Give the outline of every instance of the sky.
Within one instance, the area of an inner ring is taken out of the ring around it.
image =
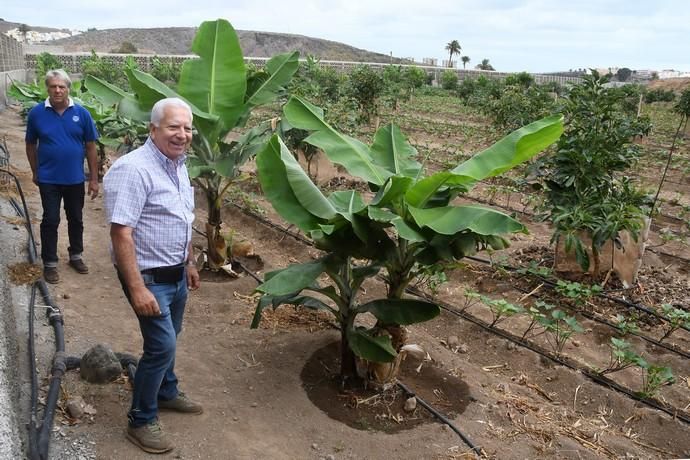
[[[688,0],[550,0],[257,0],[113,0],[105,1],[83,0],[4,0],[0,15],[4,20],[38,26],[84,30],[132,27],[196,27],[206,20],[228,19],[236,29],[298,34],[341,42],[356,47],[398,57],[429,58],[447,59],[446,44],[456,39],[462,47],[461,55],[470,57],[469,69],[487,58],[496,70],[511,72],[546,72],[585,68],[618,68],[690,71],[690,10]]]

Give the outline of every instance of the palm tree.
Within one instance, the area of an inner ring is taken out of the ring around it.
[[[463,69],[467,68],[466,67],[466,64],[470,62],[470,57],[468,56],[463,56],[462,55],[461,60],[463,64]]]
[[[487,58],[483,59],[481,63],[476,66],[477,69],[484,70],[488,70],[493,71],[495,70],[493,66],[489,63],[489,59],[485,59]]]
[[[457,40],[453,40],[447,44],[445,48],[449,53],[449,61],[448,66],[452,68],[452,58],[454,54],[459,54],[461,51],[461,46]]]
[[[18,31],[22,34],[24,43],[25,42],[27,42],[27,33],[32,29],[26,24],[21,24],[18,29]]]

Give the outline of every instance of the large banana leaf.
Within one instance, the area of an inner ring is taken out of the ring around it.
[[[563,132],[563,117],[559,115],[554,115],[534,122],[515,131],[485,150],[475,155],[470,159],[450,171],[458,176],[450,180],[464,185],[469,185],[480,180],[498,175],[531,158],[556,141]]]
[[[205,112],[218,116],[223,127],[219,132],[223,133],[234,127],[240,117],[245,110],[244,101],[246,90],[246,71],[243,57],[238,38],[232,25],[227,20],[220,20],[203,22],[198,30],[191,48],[201,59],[186,60],[182,67],[178,89],[181,95]]]
[[[424,209],[412,207],[408,208],[417,225],[430,228],[436,232],[445,235],[454,235],[459,232],[468,230],[481,235],[490,235],[519,232],[527,233],[526,227],[518,221],[503,213],[495,210],[478,206],[468,205],[466,206],[450,206]]]
[[[289,182],[287,168],[283,161],[284,157],[293,157],[287,148],[277,135],[274,135],[264,149],[258,153],[256,158],[259,182],[267,199],[278,213],[287,221],[295,225],[303,231],[308,232],[317,228],[320,220],[302,205]],[[303,180],[311,182],[305,173]]]
[[[355,354],[370,361],[377,362],[392,362],[397,355],[391,344],[390,336],[373,336],[367,329],[359,327],[347,331],[347,338],[350,347]]]
[[[142,122],[149,121],[149,112],[146,110],[142,110],[135,95],[127,92],[97,77],[91,75],[87,75],[84,84],[88,92],[92,94],[99,101],[106,106],[116,106],[119,114],[132,120]]]
[[[376,132],[373,143],[371,147],[371,154],[374,163],[383,167],[394,174],[413,178],[417,177],[421,169],[421,165],[413,159],[417,154],[416,149],[410,144],[397,126],[392,123],[382,127]]]
[[[309,286],[313,285],[316,280],[326,269],[326,263],[322,258],[316,261],[300,264],[293,264],[284,269],[271,272],[266,276],[266,281],[258,286],[256,290],[260,292],[274,296],[282,296],[297,293]]]
[[[440,309],[438,305],[425,301],[410,299],[377,299],[362,305],[357,308],[357,312],[368,312],[372,314],[379,320],[386,324],[408,325],[430,320],[440,314]]]
[[[296,128],[314,132],[304,141],[323,150],[332,162],[342,165],[351,175],[362,178],[368,182],[381,186],[393,174],[387,170],[373,162],[369,149],[365,144],[356,139],[338,132],[323,119],[323,111],[309,103],[293,95],[284,108],[284,113],[289,123]]]
[[[272,102],[283,87],[289,82],[299,66],[299,51],[277,55],[268,60],[265,67],[268,76],[248,97],[245,103],[244,111],[248,112],[254,107]]]

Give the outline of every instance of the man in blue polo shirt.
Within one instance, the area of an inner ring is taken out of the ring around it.
[[[69,96],[71,81],[68,75],[61,69],[48,71],[45,82],[49,96],[44,103],[38,104],[28,113],[26,137],[26,153],[33,175],[33,182],[39,187],[43,211],[42,221],[40,226],[41,246],[41,256],[44,266],[44,279],[53,284],[59,282],[57,247],[61,200],[64,201],[65,214],[68,222],[69,251],[69,265],[78,272],[84,274],[88,273],[88,268],[82,259],[83,245],[83,221],[82,216],[85,194],[84,158],[86,157],[89,169],[88,193],[93,200],[99,193],[96,142],[98,135],[92,118],[86,109],[74,103]]]

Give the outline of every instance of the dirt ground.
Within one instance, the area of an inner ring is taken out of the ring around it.
[[[451,429],[432,420],[419,405],[412,414],[402,411],[403,395],[393,393],[367,400],[338,392],[332,384],[338,365],[331,351],[339,335],[326,316],[297,314],[290,309],[266,317],[259,330],[248,329],[257,302],[251,294],[257,283],[249,276],[223,281],[203,274],[201,290],[191,293],[178,346],[176,366],[182,389],[206,406],[202,416],[161,413],[161,419],[177,448],[161,458],[190,459],[449,459],[472,458],[467,447]],[[443,413],[492,459],[546,458],[563,459],[690,457],[690,430],[687,424],[592,382],[581,374],[560,366],[445,312],[438,319],[410,329],[412,341],[423,346],[432,358],[415,377],[415,365],[407,368],[407,384]],[[101,196],[85,205],[85,260],[91,269],[88,275],[79,275],[67,266],[66,225],[61,226],[59,249],[61,281],[50,290],[64,314],[67,355],[79,356],[95,344],[104,343],[115,351],[140,355],[141,341],[137,322],[121,291],[108,254],[108,233]],[[52,458],[144,459],[150,457],[125,439],[124,433],[131,392],[125,377],[106,385],[86,384],[74,370],[63,379],[63,400],[80,395],[94,410],[77,421],[61,411],[56,416]],[[239,238],[251,242],[266,267],[257,274],[317,255],[315,251],[229,207],[223,217]],[[15,109],[0,111],[0,135],[6,136],[14,170],[28,172],[23,148],[24,127]],[[609,351],[593,326],[587,338],[569,348],[585,349],[585,356],[602,356]],[[677,392],[671,394],[675,406],[683,407],[690,402],[688,362],[681,362]],[[37,191],[24,173],[22,184],[38,230],[40,203]],[[523,247],[549,236],[538,232],[517,243]],[[444,290],[444,299],[458,297],[452,285]],[[198,209],[196,226],[202,228],[206,212]],[[446,346],[453,336],[460,340],[457,347]]]

